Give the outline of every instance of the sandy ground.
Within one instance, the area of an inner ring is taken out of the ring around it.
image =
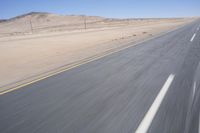
[[[59,67],[65,65],[102,53],[109,49],[114,49],[125,45],[131,41],[135,42],[140,41],[166,31],[177,28],[177,27],[185,24],[191,22],[191,19],[168,19],[162,20],[156,19],[158,20],[145,20],[134,22],[132,20],[132,24],[128,24],[123,21],[121,21],[112,25],[112,21],[108,22],[110,26],[103,26],[96,28],[92,27],[86,30],[75,30],[71,31],[63,30],[65,31],[47,32],[38,32],[33,34],[27,35],[21,35],[15,36],[11,35],[2,37],[0,37],[0,86],[6,86],[28,78],[48,71]]]

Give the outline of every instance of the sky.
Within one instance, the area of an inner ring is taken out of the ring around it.
[[[113,18],[156,18],[179,17],[185,17],[200,16],[200,0],[0,0],[0,19],[6,19],[10,18],[27,13],[32,12],[47,12],[59,14],[64,15],[84,15],[99,16]]]

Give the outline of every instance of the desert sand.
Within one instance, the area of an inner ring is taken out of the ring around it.
[[[119,48],[128,45],[128,42],[134,42],[131,45],[139,41],[156,36],[157,35],[169,31],[193,21],[193,18],[155,19],[109,19],[101,17],[77,16],[63,16],[45,13],[32,13],[21,16],[6,21],[0,22],[0,87],[8,87],[20,81],[30,78],[36,78],[39,74],[54,70],[61,66],[70,64],[98,54],[102,54],[107,50]]]

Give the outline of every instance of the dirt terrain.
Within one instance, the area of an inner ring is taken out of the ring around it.
[[[7,20],[0,21],[0,86],[6,86],[28,78],[37,76],[37,75],[57,68],[61,66],[76,62],[95,55],[103,53],[108,50],[126,46],[128,42],[137,42],[149,38],[176,28],[192,21],[194,19],[190,18],[156,19],[109,19],[101,17],[79,16],[64,16],[46,13],[31,13]]]

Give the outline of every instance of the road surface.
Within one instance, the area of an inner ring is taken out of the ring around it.
[[[142,133],[199,133],[200,91],[200,29],[200,19],[179,29],[129,48],[115,53],[56,75],[0,96],[0,132],[3,133],[135,133],[133,132]]]

